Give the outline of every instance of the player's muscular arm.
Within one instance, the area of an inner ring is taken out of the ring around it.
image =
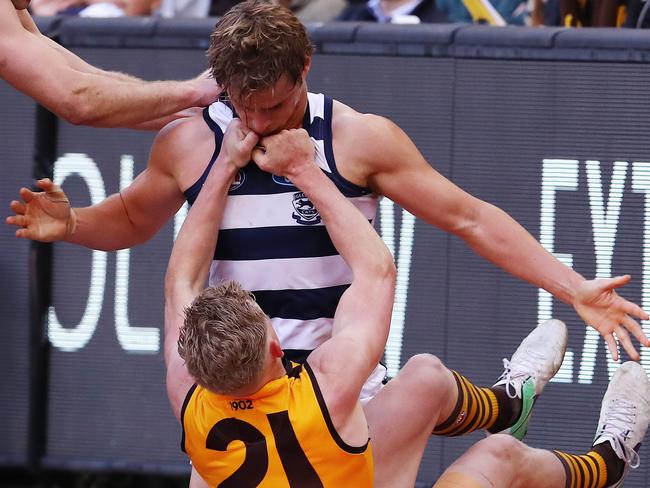
[[[200,116],[195,118],[172,123],[160,132],[156,138],[152,147],[147,168],[135,178],[131,185],[97,205],[81,209],[76,209],[77,221],[75,233],[67,237],[66,241],[90,247],[113,250],[132,246],[149,240],[174,214],[184,202],[184,197],[177,181],[178,174],[184,166],[188,166],[187,159],[193,157],[195,147],[200,143],[196,139],[199,132],[192,129],[202,123]],[[100,230],[108,223],[110,232]],[[112,235],[99,237],[96,233]]]
[[[513,275],[548,291],[557,298],[573,306],[586,323],[597,329],[608,340],[613,357],[617,357],[611,332],[615,330],[621,342],[633,359],[639,357],[629,338],[628,331],[645,345],[650,344],[632,317],[645,319],[648,315],[636,305],[620,297],[614,289],[628,282],[630,277],[597,282],[585,280],[581,275],[560,262],[540,245],[525,229],[501,209],[468,194],[431,168],[405,133],[393,123],[381,117],[345,112],[335,127],[335,137],[340,136],[339,143],[333,147],[355,164],[356,170],[370,187],[390,198],[420,218],[461,238],[477,253]]]
[[[56,48],[40,34],[24,26],[11,3],[0,2],[0,76],[13,86],[72,123],[106,127],[136,127],[151,120],[166,116],[190,107],[208,104],[216,98],[219,90],[214,81],[200,78],[184,82],[148,82],[124,80],[87,65],[63,48]]]
[[[341,298],[335,314],[332,337],[313,352],[308,361],[321,381],[321,389],[337,429],[341,428],[356,405],[361,387],[381,357],[387,338],[393,299],[395,270],[391,255],[377,234],[360,212],[339,191],[314,162],[314,150],[307,133],[302,129],[281,132],[276,135],[263,138],[262,143],[266,150],[254,150],[253,159],[264,170],[287,177],[304,192],[316,207],[325,224],[331,240],[352,271],[353,277],[352,283]]]
[[[182,174],[183,169],[191,166],[186,158],[194,157],[206,162],[208,157],[196,152],[197,147],[204,145],[206,151],[212,151],[214,146],[210,139],[205,140],[202,117],[191,119],[174,122],[164,129],[157,137],[154,143],[147,168],[139,174],[131,185],[120,193],[112,195],[98,204],[83,208],[70,209],[66,196],[48,181],[38,183],[44,192],[36,193],[24,188],[20,192],[23,202],[13,201],[10,206],[16,215],[8,218],[7,222],[22,228],[15,233],[19,237],[47,242],[63,240],[95,249],[114,250],[132,246],[144,242],[153,236],[173,215],[183,202],[184,198],[176,179],[194,178],[194,173]]]
[[[245,128],[238,119],[234,119],[225,133],[220,153],[195,203],[192,207],[175,242],[169,262],[165,280],[165,359],[167,366],[167,392],[175,415],[179,419],[182,403],[192,382],[178,351],[177,344],[184,311],[204,287],[212,261],[230,184],[238,169],[246,165],[250,159],[251,152],[258,139],[257,135]]]

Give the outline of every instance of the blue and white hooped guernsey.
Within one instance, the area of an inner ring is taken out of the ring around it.
[[[253,161],[240,170],[231,186],[210,275],[210,285],[226,279],[239,281],[245,289],[252,291],[261,307],[270,318],[282,344],[291,359],[292,351],[297,360],[307,351],[313,350],[331,336],[332,322],[340,297],[352,281],[351,271],[333,245],[318,212],[308,198],[288,180],[260,170]],[[366,188],[360,187],[344,179],[337,170],[332,148],[332,99],[321,94],[308,93],[308,105],[303,124],[315,146],[316,162],[344,195],[372,222],[376,215],[378,196]],[[234,116],[232,108],[221,102],[216,102],[204,110],[204,118],[215,134],[216,151],[200,179],[184,193],[190,205],[194,202],[219,152],[226,127]]]

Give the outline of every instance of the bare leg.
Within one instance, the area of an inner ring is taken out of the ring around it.
[[[395,377],[371,400],[363,407],[368,422],[372,444],[375,469],[375,486],[396,488],[403,487],[410,487],[414,485],[424,449],[433,429],[440,419],[445,419],[450,416],[457,401],[457,387],[452,373],[434,356],[424,354],[412,357]]]
[[[566,478],[564,468],[556,456],[551,452],[530,447],[508,435],[496,434],[478,442],[473,446],[449,467],[434,486],[434,488],[449,488],[462,485],[457,484],[457,476],[463,476],[481,488],[555,488],[564,486]]]

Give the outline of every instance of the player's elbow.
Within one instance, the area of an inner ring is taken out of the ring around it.
[[[378,259],[372,261],[366,271],[371,277],[372,275],[374,281],[383,283],[388,286],[394,286],[396,279],[397,270],[393,258],[386,248],[385,252],[381,253]]]
[[[84,92],[74,90],[70,92],[64,99],[58,112],[58,115],[73,125],[95,125],[97,117],[94,114],[92,104],[89,98]]]

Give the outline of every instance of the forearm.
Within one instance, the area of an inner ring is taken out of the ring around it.
[[[204,286],[213,256],[224,211],[229,187],[237,169],[218,158],[213,167],[198,197],[190,211],[175,242],[168,266],[166,278],[166,288],[168,295],[177,287],[198,293]]]
[[[101,73],[83,73],[81,83],[69,94],[73,98],[68,106],[73,113],[68,113],[68,119],[74,123],[100,127],[136,127],[141,124],[173,114],[184,109],[198,105],[201,94],[188,82],[167,81],[149,82],[126,81]]]
[[[560,300],[568,304],[572,304],[577,286],[585,280],[581,275],[562,263],[550,253],[543,248],[535,238],[511,217],[499,208],[482,201],[477,209],[478,214],[475,218],[475,224],[456,232],[475,252],[513,275],[548,291]]]
[[[129,218],[120,195],[115,193],[98,204],[87,207],[73,209],[75,223],[69,227],[64,240],[71,243],[98,250],[111,251],[128,248],[146,241],[149,236],[135,226]]]
[[[388,250],[376,232],[357,208],[346,198],[339,191],[317,166],[311,165],[302,172],[289,178],[304,192],[316,207],[326,226],[329,235],[334,245],[354,273],[384,273],[393,267],[393,260]]]

